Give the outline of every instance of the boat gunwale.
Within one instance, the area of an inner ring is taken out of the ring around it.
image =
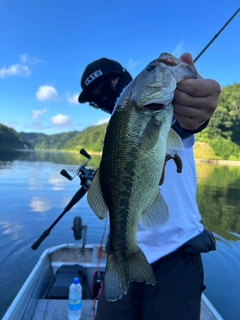
[[[66,243],[48,248],[43,251],[43,252],[40,256],[35,266],[27,278],[16,296],[9,307],[2,320],[8,320],[12,318],[16,312],[17,306],[24,296],[30,285],[36,276],[39,270],[43,267],[44,261],[48,258],[50,259],[51,254],[62,249],[68,249],[66,248],[75,249],[81,249],[83,245],[76,244]],[[202,303],[204,303],[209,311],[216,320],[224,320],[204,293],[202,295]],[[102,263],[98,264],[97,262],[87,263],[82,262],[79,265],[83,264],[87,267],[97,266],[101,267]],[[100,248],[101,246],[97,244],[89,244],[84,247],[88,249]],[[60,262],[53,261],[55,262],[50,262],[51,266],[60,266],[65,263],[64,261]],[[30,303],[31,298],[30,296],[29,301]]]
[[[36,264],[30,273],[25,281],[17,294],[4,315],[2,320],[6,320],[11,319],[12,315],[13,316],[18,305],[21,301],[26,291],[29,287],[30,283],[31,284],[38,272],[41,268],[42,267],[45,260],[47,258],[53,253],[62,249],[66,248],[77,249],[81,249],[82,245],[78,244],[66,243],[59,245],[47,248],[46,248],[40,256]],[[84,248],[89,249],[99,248],[101,246],[97,244],[86,244]],[[92,263],[92,265],[97,265],[94,263]],[[63,264],[64,262],[60,263]],[[31,297],[29,300],[30,301]]]

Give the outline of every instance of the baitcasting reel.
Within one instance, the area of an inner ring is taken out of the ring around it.
[[[53,228],[57,223],[64,215],[68,211],[85,195],[89,188],[96,172],[95,170],[91,169],[87,169],[86,167],[88,163],[92,158],[84,149],[80,149],[80,153],[88,159],[88,160],[81,165],[76,171],[73,177],[64,169],[59,173],[69,180],[73,180],[76,175],[80,178],[80,183],[81,187],[76,193],[73,197],[60,215],[47,230],[46,229],[39,238],[31,247],[34,250],[36,250],[42,242],[50,233]],[[83,226],[81,217],[75,217],[74,222],[72,229],[74,232],[74,238],[79,241],[82,237],[82,231],[84,232],[83,241],[83,249],[86,243],[86,238],[87,226]]]

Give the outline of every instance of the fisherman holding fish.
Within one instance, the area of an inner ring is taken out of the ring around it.
[[[197,181],[193,151],[194,135],[205,128],[217,106],[221,91],[219,83],[211,79],[204,79],[197,73],[190,54],[184,54],[178,59],[167,53],[162,53],[158,58],[150,62],[134,80],[125,68],[115,61],[104,58],[94,61],[86,67],[81,80],[82,91],[79,97],[79,103],[89,102],[93,106],[112,113],[105,136],[101,162],[88,192],[88,202],[95,214],[101,219],[105,219],[109,213],[110,221],[110,240],[104,285],[99,300],[96,320],[148,320],[165,319],[198,320],[200,316],[201,293],[205,290],[201,254],[215,249],[215,243],[212,234],[204,229],[196,200]]]

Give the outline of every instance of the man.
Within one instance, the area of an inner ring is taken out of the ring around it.
[[[161,187],[163,197],[168,205],[170,214],[170,219],[164,226],[153,229],[143,229],[139,226],[137,238],[140,246],[153,268],[157,282],[154,286],[131,281],[128,293],[119,300],[114,302],[109,302],[105,299],[104,288],[100,296],[96,320],[154,320],[159,319],[168,320],[199,320],[201,295],[205,287],[203,281],[203,271],[201,257],[201,252],[207,252],[215,249],[215,243],[212,234],[206,231],[201,223],[201,218],[196,201],[196,192],[197,180],[193,152],[194,134],[203,130],[207,125],[209,120],[217,106],[220,93],[220,86],[216,81],[209,79],[202,79],[199,74],[197,79],[188,79],[179,83],[176,90],[173,103],[174,107],[174,118],[171,126],[182,138],[185,149],[179,154],[183,162],[184,168],[181,174],[176,173],[176,164],[172,161],[167,162],[164,183]],[[86,67],[81,80],[82,91],[79,97],[79,103],[90,101],[90,105],[100,108],[111,113],[118,97],[126,86],[132,79],[129,73],[116,61],[103,58],[93,62]],[[183,61],[193,65],[192,57],[188,54],[184,54],[180,57]]]

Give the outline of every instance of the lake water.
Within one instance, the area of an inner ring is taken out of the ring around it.
[[[87,239],[88,243],[100,243],[104,229],[104,224],[97,219],[90,209],[85,197],[80,201],[63,217],[36,251],[31,250],[31,246],[38,238],[54,221],[61,213],[80,186],[78,176],[71,182],[59,174],[63,168],[73,175],[77,168],[87,159],[77,154],[38,152],[18,152],[0,153],[0,281],[1,285],[0,318],[2,317],[34,266],[45,248],[67,242],[76,243],[71,229],[74,217],[79,215],[83,218],[83,223],[89,226]],[[205,269],[205,283],[207,287],[205,293],[225,320],[240,320],[240,166],[220,166],[201,163],[197,164],[198,180],[198,202],[200,210],[209,229],[214,232],[217,242],[217,251],[202,255]],[[100,160],[99,156],[94,156],[89,165],[97,167]]]

